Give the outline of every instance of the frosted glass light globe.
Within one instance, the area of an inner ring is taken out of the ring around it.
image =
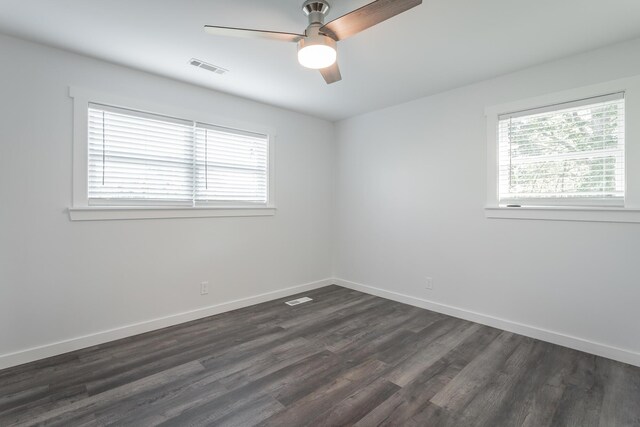
[[[335,40],[320,34],[314,34],[303,39],[298,42],[298,59],[300,64],[305,67],[313,69],[320,69],[329,67],[335,63],[337,57],[336,44]]]
[[[303,48],[298,51],[298,60],[301,65],[307,68],[316,69],[320,69],[328,67],[335,63],[337,56],[336,50],[329,46],[325,45],[311,45]]]

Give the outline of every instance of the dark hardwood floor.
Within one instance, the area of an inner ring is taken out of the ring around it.
[[[0,372],[0,426],[27,425],[117,425],[146,426],[153,425],[191,426],[208,425],[241,426],[261,425],[282,427],[310,425],[405,426],[640,426],[640,368],[635,367],[469,322],[331,285],[305,294],[315,301],[289,308],[283,302],[291,297],[270,302],[5,370]]]

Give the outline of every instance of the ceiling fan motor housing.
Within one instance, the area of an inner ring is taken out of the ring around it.
[[[337,45],[335,40],[331,38],[317,32],[317,28],[310,28],[316,31],[307,32],[307,37],[302,39],[298,43],[298,50],[300,50],[307,46],[318,45],[330,46],[333,50],[337,50]]]
[[[305,67],[319,69],[331,65],[335,62],[337,48],[337,44],[335,40],[319,32],[319,30],[322,24],[316,23],[312,23],[305,31],[305,37],[300,39],[298,42],[298,57],[301,64]],[[305,63],[301,56],[303,50],[308,50],[305,48],[316,49],[320,49],[328,55],[329,53],[332,58],[328,64],[329,65],[313,65]]]
[[[302,10],[307,16],[309,20],[309,24],[324,24],[324,19],[330,8],[330,4],[323,0],[308,0],[303,3]]]

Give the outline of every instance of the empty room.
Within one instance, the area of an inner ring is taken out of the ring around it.
[[[601,0],[0,0],[0,426],[372,426],[601,427],[640,426],[640,0]]]

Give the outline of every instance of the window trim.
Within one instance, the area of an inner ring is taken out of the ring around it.
[[[506,207],[499,204],[498,194],[499,188],[499,167],[498,124],[500,116],[514,112],[527,110],[620,92],[625,92],[625,166],[640,164],[640,127],[634,123],[634,118],[640,117],[640,77],[632,77],[589,86],[572,89],[508,103],[487,107],[485,111],[487,129],[486,140],[487,144],[486,159],[486,194],[485,214],[486,218],[513,219],[529,219],[610,222],[640,222],[640,168],[625,168],[625,182],[626,188],[624,206],[619,207],[603,206],[540,206]]]
[[[164,218],[181,218],[269,216],[275,215],[276,209],[275,199],[276,195],[275,183],[276,155],[276,129],[261,125],[228,119],[200,111],[190,110],[143,100],[124,97],[116,94],[110,94],[77,87],[69,87],[69,95],[73,101],[73,181],[72,204],[68,209],[71,221],[82,220],[149,219]],[[88,197],[88,145],[87,141],[88,127],[87,121],[89,104],[93,103],[178,118],[186,118],[191,121],[268,135],[268,198],[267,203],[255,206],[243,205],[236,206],[228,203],[212,204],[204,206],[112,206],[90,205]]]
[[[499,189],[498,196],[500,205],[514,205],[552,207],[566,206],[573,207],[624,207],[625,198],[617,196],[613,197],[580,196],[555,198],[549,197],[528,197],[524,195],[508,194],[512,197],[501,197]],[[498,132],[505,132],[501,127],[503,122],[508,122],[510,127],[512,119],[551,113],[556,114],[560,111],[611,102],[621,102],[625,105],[625,92],[607,94],[539,107],[498,115]],[[590,154],[599,157],[603,156],[605,150],[595,150],[591,151],[548,154],[544,156],[537,156],[538,161],[545,158],[555,161],[560,158],[577,159],[583,159]],[[497,157],[499,169],[503,170],[504,164],[500,165],[500,150]],[[623,194],[626,194],[626,186],[624,177],[622,181]],[[508,160],[510,165],[512,161],[516,162],[524,160],[511,158],[501,160]],[[616,156],[621,149],[610,149]],[[501,143],[499,134],[498,139],[498,149],[502,150]],[[622,147],[623,152],[622,156],[624,160],[624,136]],[[623,167],[626,175],[626,158]],[[499,171],[498,180],[502,178]]]
[[[209,207],[100,207],[93,206],[89,207],[79,207],[69,208],[69,214],[72,221],[118,220],[121,219],[153,219],[176,218],[197,218],[220,217],[240,217],[271,216],[275,215],[276,209],[267,207],[258,207],[252,208],[234,207],[230,208],[218,207],[213,208]]]

